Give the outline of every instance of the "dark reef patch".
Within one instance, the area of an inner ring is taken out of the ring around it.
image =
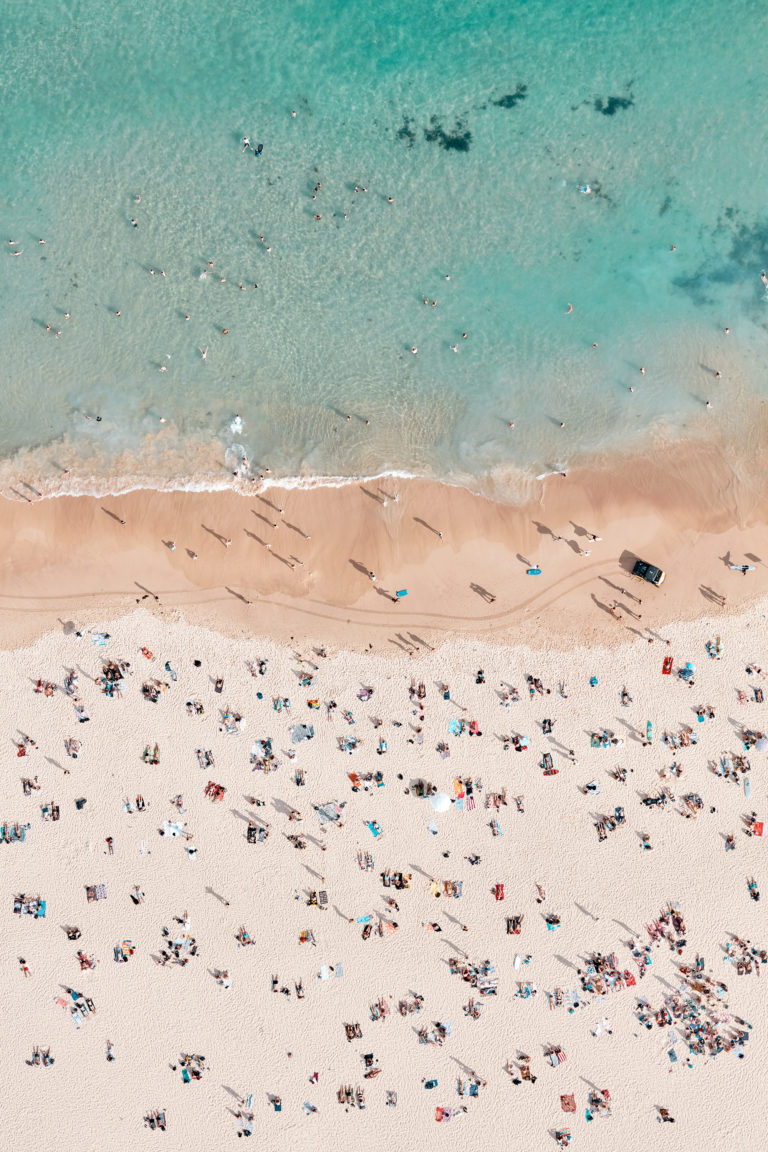
[[[416,140],[416,134],[412,126],[413,122],[409,116],[403,115],[403,124],[397,132],[397,138],[406,141],[408,147],[412,147]]]
[[[606,116],[611,116],[615,115],[617,111],[627,109],[634,106],[634,100],[629,97],[622,97],[612,96],[604,100],[598,97],[594,99],[593,107],[599,113]]]
[[[527,95],[527,85],[523,84],[518,84],[515,92],[504,95],[497,100],[490,101],[494,106],[506,109],[514,108],[517,104],[526,99]]]
[[[444,150],[469,151],[472,140],[471,132],[466,129],[463,121],[456,121],[452,130],[446,131],[443,127],[438,117],[433,115],[430,119],[430,127],[423,130],[426,142],[437,142]]]
[[[767,264],[765,256],[768,251],[768,220],[760,220],[749,223],[735,223],[739,215],[738,209],[730,207],[724,210],[725,221],[721,216],[712,232],[712,239],[720,249],[719,240],[728,236],[728,246],[726,251],[720,251],[693,273],[672,279],[673,285],[688,294],[696,305],[713,305],[721,294],[719,290],[724,286],[741,287],[756,301],[763,299],[764,291],[758,276],[758,270]]]

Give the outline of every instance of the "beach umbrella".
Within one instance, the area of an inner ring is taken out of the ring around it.
[[[762,735],[756,742],[755,746],[755,750],[759,752],[763,752],[768,750],[768,737]]]
[[[434,811],[440,813],[447,811],[451,805],[450,797],[444,793],[438,793],[430,798],[431,805]]]

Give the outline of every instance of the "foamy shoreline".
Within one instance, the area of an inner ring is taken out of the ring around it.
[[[496,502],[458,487],[405,479],[286,491],[276,483],[258,492],[156,492],[142,489],[115,497],[67,497],[5,501],[0,522],[0,611],[6,637],[23,643],[50,627],[53,615],[95,610],[105,615],[122,614],[150,595],[154,609],[235,633],[255,625],[283,640],[326,632],[329,641],[347,646],[392,646],[402,628],[429,628],[440,643],[454,633],[567,645],[583,639],[618,643],[628,632],[695,616],[726,595],[724,614],[767,593],[768,529],[761,492],[737,482],[728,463],[707,450],[675,454],[627,461],[619,471],[575,473],[550,477],[538,486],[538,499],[520,507]],[[632,604],[621,595],[636,555],[669,572],[662,588],[645,589],[641,623],[631,616]],[[728,559],[739,565],[748,555],[759,558],[746,578],[728,569]],[[608,611],[614,600],[624,604],[619,622]],[[540,577],[525,575],[534,565],[543,569]]]

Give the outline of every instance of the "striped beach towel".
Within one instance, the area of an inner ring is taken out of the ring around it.
[[[469,811],[474,810],[476,806],[474,797],[475,796],[471,795],[467,797],[467,810]]]

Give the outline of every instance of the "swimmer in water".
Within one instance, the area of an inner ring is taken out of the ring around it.
[[[768,277],[765,270],[760,273],[761,280],[764,286],[768,287]]]
[[[204,349],[199,349],[201,356],[203,362],[207,362],[207,355],[208,347],[206,346],[207,347],[203,350]]]
[[[573,311],[573,306],[570,302],[567,307],[567,313],[565,314],[571,314]]]

